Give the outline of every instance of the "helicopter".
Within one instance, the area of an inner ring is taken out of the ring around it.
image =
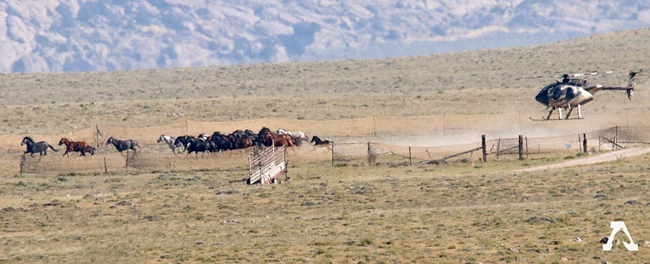
[[[548,116],[546,118],[538,119],[529,118],[534,121],[545,121],[550,120],[552,113],[557,109],[559,118],[556,120],[563,120],[562,109],[569,109],[564,121],[570,119],[571,112],[576,108],[578,109],[578,117],[572,119],[582,119],[581,106],[595,99],[593,96],[596,92],[603,90],[607,90],[626,91],[629,100],[632,100],[633,95],[636,83],[636,75],[640,72],[636,71],[630,71],[627,86],[623,87],[595,85],[589,85],[585,79],[575,78],[590,75],[597,75],[598,72],[567,74],[562,74],[562,81],[557,81],[546,86],[541,89],[535,98],[535,100],[550,109]],[[606,72],[611,74],[611,71]]]

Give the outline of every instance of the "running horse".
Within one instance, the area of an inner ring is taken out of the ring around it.
[[[294,147],[295,145],[294,141],[293,140],[290,135],[286,134],[277,135],[272,132],[269,128],[264,127],[258,134],[259,137],[263,139],[266,143],[265,145],[269,146],[272,144],[276,147],[284,146],[289,147]]]
[[[331,147],[331,146],[334,142],[327,140],[322,140],[317,136],[313,136],[311,142],[312,143],[314,144],[314,149],[316,149],[316,147],[322,146],[326,146],[330,152],[332,150]]]
[[[174,154],[176,154],[175,148],[176,149],[179,145],[175,145],[174,143],[176,138],[171,136],[165,135],[163,134],[158,138],[157,143],[164,142],[167,144]]]
[[[66,138],[61,138],[58,144],[59,145],[64,145],[66,146],[66,150],[63,156],[68,155],[69,152],[80,152],[81,156],[85,156],[85,153],[88,152],[92,154],[90,155],[94,155],[95,148],[89,145],[85,142],[81,141],[78,142],[72,141]]]
[[[21,143],[21,146],[26,145],[26,150],[23,155],[29,153],[32,158],[34,153],[40,153],[41,156],[46,155],[47,155],[47,151],[49,147],[51,149],[56,152],[59,151],[53,147],[53,146],[46,142],[45,141],[35,142],[31,137],[27,136],[28,137],[24,137]]]
[[[137,152],[136,147],[142,147],[134,140],[119,140],[112,137],[111,137],[107,140],[106,145],[113,144],[117,150],[121,153],[122,151],[131,149],[134,152],[134,156],[137,156]]]

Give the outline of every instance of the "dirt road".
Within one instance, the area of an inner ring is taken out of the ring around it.
[[[519,170],[516,172],[526,172],[553,169],[569,167],[582,165],[586,165],[599,163],[606,162],[615,161],[622,158],[632,157],[647,154],[645,153],[650,153],[650,148],[636,148],[632,149],[625,149],[611,152],[600,155],[579,159],[567,161],[555,164],[545,165]]]

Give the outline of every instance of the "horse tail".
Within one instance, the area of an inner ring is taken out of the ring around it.
[[[47,144],[49,148],[56,152],[58,152],[58,149],[55,149],[52,145],[48,144]]]

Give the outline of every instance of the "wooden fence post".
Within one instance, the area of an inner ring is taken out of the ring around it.
[[[335,159],[334,157],[335,143],[331,143],[331,163],[332,167],[334,167],[334,163]]]
[[[99,148],[100,146],[100,140],[102,136],[102,134],[99,129],[98,126],[99,125],[96,125],[96,129],[95,136],[96,147]]]
[[[615,136],[613,140],[614,143],[613,148],[616,148],[617,141],[618,131],[618,126],[615,126]]]
[[[409,163],[412,167],[412,156],[411,152],[412,154],[411,150],[411,146],[409,146]]]
[[[372,157],[371,148],[371,144],[369,141],[367,144],[367,153],[368,165],[372,165]]]
[[[103,159],[104,165],[104,169],[106,174],[108,171],[107,170],[107,166],[106,157],[104,157]]]
[[[519,135],[518,140],[518,148],[519,160],[523,160],[524,159],[523,154],[523,146],[524,148],[523,136],[521,135]]]
[[[499,158],[500,152],[500,146],[501,138],[499,138],[498,141],[497,145],[496,160],[500,159]]]
[[[483,135],[481,136],[482,146],[481,144],[482,150],[482,154],[483,162],[487,162],[487,156],[486,143],[486,139],[485,135]]]
[[[249,155],[251,154],[247,155],[248,159],[249,169],[249,175],[248,173],[249,177],[252,173],[251,166],[251,155]]]
[[[583,149],[584,153],[588,153],[587,142],[586,133],[583,133]]]
[[[527,137],[525,137],[525,141],[526,153],[526,159],[528,159],[529,155],[528,148],[528,144]]]
[[[376,137],[377,137],[376,124],[376,116],[373,116],[373,136]]]
[[[582,135],[578,134],[578,140],[579,150],[580,152],[584,151],[582,149],[582,141],[581,136]]]

